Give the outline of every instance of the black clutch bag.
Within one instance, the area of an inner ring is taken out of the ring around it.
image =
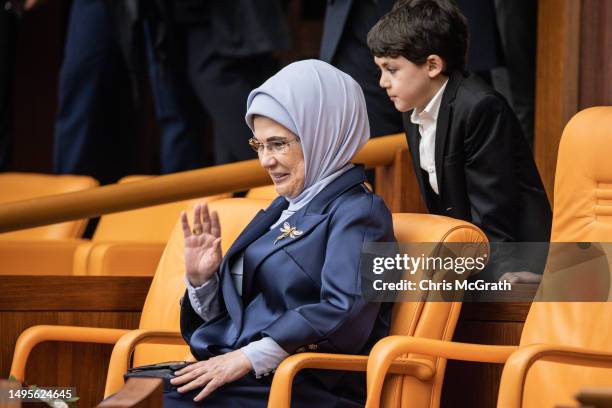
[[[159,378],[163,380],[164,386],[164,391],[167,392],[172,390],[176,390],[177,387],[173,386],[170,381],[174,376],[174,372],[179,370],[193,363],[192,362],[178,361],[171,361],[169,362],[164,362],[155,364],[129,368],[127,373],[124,374],[124,378],[126,382],[129,378]]]

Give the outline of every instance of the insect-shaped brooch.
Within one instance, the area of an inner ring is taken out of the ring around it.
[[[284,222],[282,228],[280,228],[280,230],[281,234],[275,239],[274,244],[275,244],[279,241],[287,237],[294,238],[301,235],[304,231],[299,230],[294,226],[292,227],[288,222]]]

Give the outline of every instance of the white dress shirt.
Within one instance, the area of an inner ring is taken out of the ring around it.
[[[446,81],[422,111],[418,111],[414,109],[410,118],[411,122],[418,125],[421,137],[419,145],[420,167],[428,173],[429,178],[429,182],[433,191],[437,194],[439,193],[435,164],[435,139],[437,124],[437,120],[443,94],[449,80]]]

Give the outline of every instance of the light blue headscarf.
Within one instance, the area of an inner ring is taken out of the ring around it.
[[[253,115],[261,115],[276,121],[299,136],[304,156],[305,176],[304,189],[297,197],[291,198],[286,197],[290,204],[288,210],[293,212],[304,206],[332,181],[353,166],[349,162],[370,137],[368,119],[364,96],[361,88],[353,78],[325,62],[317,60],[304,60],[288,65],[250,93],[247,102],[246,122],[253,132]]]

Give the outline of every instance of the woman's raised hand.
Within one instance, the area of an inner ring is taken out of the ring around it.
[[[184,258],[187,278],[193,286],[200,286],[209,280],[218,269],[222,259],[221,248],[220,225],[218,215],[214,210],[210,215],[206,204],[196,204],[194,209],[193,218],[193,229],[190,228],[186,212],[181,212],[181,218],[184,237]]]

